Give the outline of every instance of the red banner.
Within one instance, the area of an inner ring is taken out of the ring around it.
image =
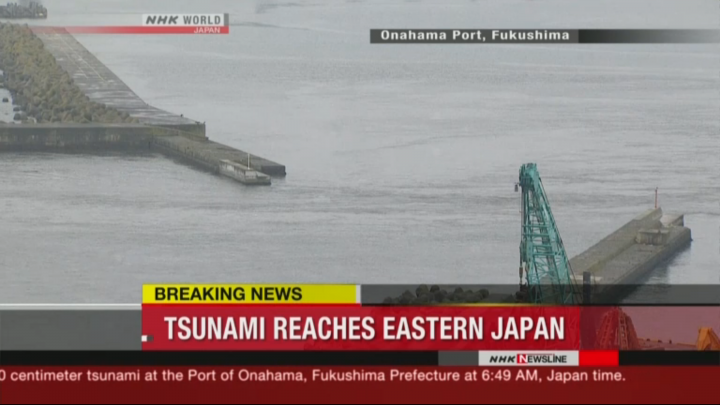
[[[77,26],[55,27],[46,27],[38,26],[32,28],[33,32],[38,33],[56,33],[60,30],[72,34],[229,34],[229,26]]]
[[[532,349],[577,350],[580,346],[580,309],[576,307],[378,307],[319,305],[153,305],[143,305],[143,350],[503,350]]]
[[[337,367],[229,368],[225,367],[181,368],[112,368],[106,367],[84,368],[0,368],[0,399],[1,403],[491,403],[718,403],[717,383],[720,379],[720,367],[681,368],[637,367],[604,369],[598,368],[547,369],[543,368],[487,369],[471,367],[375,368]],[[103,378],[131,379],[137,377],[140,381],[102,382]]]

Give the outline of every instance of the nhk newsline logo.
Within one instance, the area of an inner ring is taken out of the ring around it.
[[[486,366],[523,366],[527,367],[550,366],[579,366],[579,351],[518,351],[514,352],[496,351],[483,351],[479,353],[479,365]]]
[[[225,14],[146,14],[142,16],[142,25],[145,29],[154,31],[160,33],[181,33],[204,34],[225,34],[229,33],[229,16],[226,12]]]

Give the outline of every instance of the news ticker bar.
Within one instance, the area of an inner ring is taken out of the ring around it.
[[[448,352],[428,351],[206,351],[200,352],[176,351],[156,351],[148,352],[126,351],[0,351],[0,366],[472,366],[495,367],[574,367],[657,366],[709,366],[720,367],[720,351],[511,351]]]
[[[513,368],[427,367],[339,367],[335,366],[303,367],[292,366],[280,367],[174,367],[150,366],[42,367],[0,367],[0,400],[4,403],[107,403],[109,398],[114,403],[269,403],[370,403],[537,403],[539,399],[548,403],[570,403],[569,401],[601,403],[637,402],[642,403],[717,404],[717,391],[713,389],[720,378],[720,370],[706,367],[646,367],[557,369],[553,368]]]
[[[375,44],[528,44],[536,43],[575,44],[657,44],[720,43],[720,30],[708,29],[701,30],[697,29],[421,29],[370,29],[370,43]]]

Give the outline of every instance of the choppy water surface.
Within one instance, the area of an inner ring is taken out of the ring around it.
[[[692,247],[652,275],[652,282],[720,283],[720,184],[717,180],[720,124],[720,49],[715,45],[369,45],[369,28],[718,28],[718,2],[701,0],[651,1],[513,1],[234,1],[46,0],[52,25],[137,25],[142,12],[231,12],[230,36],[84,36],[79,39],[149,103],[208,123],[210,138],[286,164],[290,175],[268,188],[247,188],[159,157],[0,154],[0,302],[137,302],[143,282],[203,282],[516,283],[519,237],[519,197],[512,189],[522,162],[537,161],[569,254],[574,256],[653,204],[656,186],[665,211],[683,212],[695,238]]]

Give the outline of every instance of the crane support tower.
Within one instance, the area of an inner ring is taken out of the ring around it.
[[[570,305],[579,303],[574,276],[547,197],[536,164],[530,163],[521,166],[519,174],[519,181],[516,185],[516,191],[521,187],[521,211],[522,219],[520,253],[520,300],[536,304]]]

